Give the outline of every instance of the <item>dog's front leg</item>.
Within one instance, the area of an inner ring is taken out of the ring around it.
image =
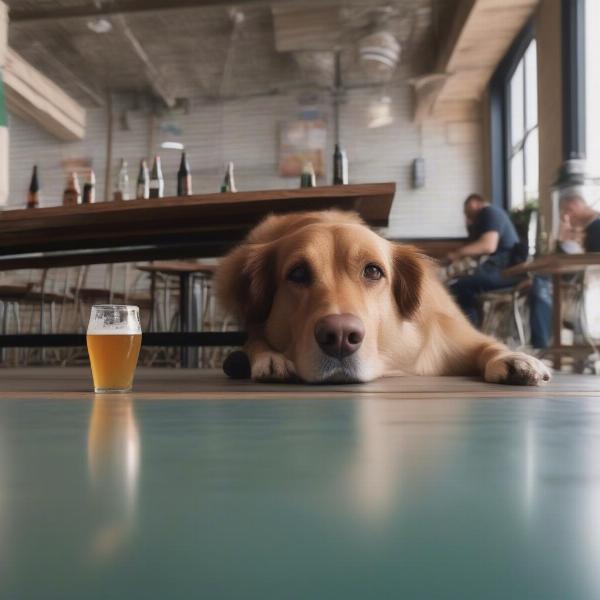
[[[491,340],[478,347],[477,352],[477,363],[486,382],[514,385],[530,385],[535,386],[543,384],[551,379],[551,372],[541,361],[536,358],[521,352],[515,352],[498,342]]]
[[[281,353],[274,350],[270,347],[264,338],[250,334],[249,339],[244,348],[250,362],[251,374],[252,379],[259,381],[289,381],[296,378],[296,373],[294,364]]]

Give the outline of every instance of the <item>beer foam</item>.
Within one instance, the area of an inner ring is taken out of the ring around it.
[[[137,311],[126,311],[124,307],[116,307],[115,311],[111,312],[98,312],[92,311],[87,331],[87,335],[133,335],[142,334]],[[116,320],[116,316],[121,318]]]

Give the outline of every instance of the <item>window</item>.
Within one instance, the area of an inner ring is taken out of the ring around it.
[[[509,209],[523,207],[526,203],[538,200],[539,174],[537,73],[537,47],[532,23],[528,23],[514,41],[511,47],[499,65],[490,82],[490,97],[491,183],[492,201],[497,205]]]
[[[538,141],[537,86],[537,48],[535,38],[529,43],[508,82],[507,125],[509,143],[507,150],[508,202],[510,208],[519,208],[530,202],[538,199],[539,150]]]
[[[597,180],[600,176],[600,109],[600,73],[597,68],[600,63],[600,38],[597,33],[597,24],[600,17],[600,3],[596,0],[587,0],[585,7],[586,72],[585,76],[586,94],[586,117],[587,167],[590,175]]]

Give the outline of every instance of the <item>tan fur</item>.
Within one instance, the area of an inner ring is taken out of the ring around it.
[[[368,229],[355,213],[324,211],[268,217],[252,231],[244,242],[223,259],[217,277],[217,293],[223,305],[243,323],[250,335],[246,348],[254,379],[285,380],[296,377],[309,382],[354,380],[365,381],[393,372],[426,375],[480,374],[489,382],[537,385],[551,378],[548,369],[535,358],[516,352],[473,328],[436,277],[432,262],[412,247],[388,242]],[[350,313],[364,321],[366,334],[360,349],[339,368],[323,355],[314,338],[314,325],[324,315]],[[314,280],[306,287],[286,280],[287,272],[300,262],[309,264]],[[384,277],[376,282],[364,280],[363,270],[367,263],[375,263],[383,269]]]

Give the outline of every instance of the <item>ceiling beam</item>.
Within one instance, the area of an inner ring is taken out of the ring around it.
[[[532,16],[540,0],[460,0],[457,6],[440,49],[433,72],[421,77],[425,81],[435,81],[435,85],[425,86],[421,90],[416,86],[415,114],[421,119],[435,116],[440,105],[447,102],[453,104],[465,102],[473,106],[479,101],[495,69],[506,53],[514,39]]]
[[[171,109],[175,106],[176,100],[169,90],[169,87],[166,82],[138,39],[129,26],[123,15],[115,15],[112,20],[119,29],[130,44],[134,52],[143,65],[146,76],[155,94]]]
[[[86,119],[86,110],[68,95],[58,86],[32,66],[13,50],[8,47],[7,58],[3,75],[4,81],[7,107],[10,112],[27,120],[35,123],[58,138],[65,141],[77,141],[83,139],[85,133]]]
[[[62,81],[67,81],[71,86],[75,87],[89,99],[96,107],[103,107],[105,104],[105,99],[95,85],[85,81],[73,71],[71,67],[64,63],[59,57],[65,51],[72,56],[77,56],[77,52],[66,40],[60,40],[60,45],[55,44],[51,44],[47,47],[37,40],[33,42],[28,50],[27,57],[38,65],[48,65],[57,73]]]
[[[466,33],[468,22],[474,13],[475,8],[479,0],[462,0],[458,5],[445,36],[439,53],[437,57],[436,72],[447,72],[451,65],[454,56],[457,54],[461,39]]]
[[[84,5],[66,6],[57,6],[50,8],[20,6],[21,2],[17,0],[13,0],[9,15],[12,22],[22,22],[54,19],[79,18],[125,13],[169,10],[185,8],[193,8],[213,6],[224,6],[228,7],[232,5],[231,0],[114,0],[95,3],[91,2]],[[257,4],[271,5],[284,0],[272,0],[268,2],[257,0],[236,0],[234,5]]]

